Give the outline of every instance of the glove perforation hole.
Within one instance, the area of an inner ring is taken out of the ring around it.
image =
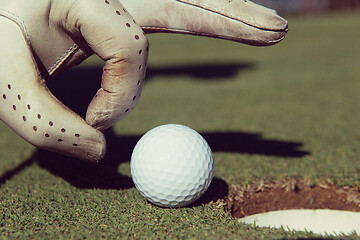
[[[22,117],[22,118],[25,123],[26,121],[27,120],[25,116]]]
[[[137,40],[139,40],[139,36],[137,35],[136,35],[133,37]]]
[[[27,106],[28,110],[32,109],[31,108],[31,107],[28,103]]]
[[[126,23],[127,28],[128,27],[130,27],[132,26],[128,23]]]
[[[62,139],[58,139],[58,142],[63,142],[63,140]]]
[[[137,84],[138,85],[140,85],[140,81],[141,83],[140,79]]]
[[[120,15],[122,14],[118,11],[116,11],[117,16],[118,15]]]
[[[16,105],[11,106],[14,108],[12,109],[16,111]]]
[[[47,138],[51,137],[50,136],[47,132],[44,136]]]
[[[134,101],[136,98],[136,96],[134,96],[133,99]]]
[[[11,86],[12,85],[8,84],[8,89],[11,90]]]
[[[107,0],[104,1],[106,2],[104,3],[109,4],[109,1]]]
[[[62,127],[61,132],[65,133],[66,131],[67,130],[63,128]]]
[[[52,121],[49,121],[49,126],[53,126],[54,125]]]
[[[142,54],[142,50],[139,50],[139,54]]]
[[[36,126],[33,126],[33,130],[36,131],[38,130]]]
[[[76,132],[75,137],[79,138],[80,136],[81,135],[77,133]]]
[[[7,96],[6,98],[6,94],[3,94],[3,99],[6,100]]]
[[[126,112],[127,113],[130,109],[126,109],[125,113]]]
[[[77,147],[78,145],[79,144],[75,144],[74,142],[73,146]]]
[[[18,97],[18,100],[21,100],[21,95],[19,93],[17,97]]]
[[[39,113],[37,116],[38,119],[41,119],[41,115]]]
[[[142,65],[139,65],[139,71],[142,67]]]

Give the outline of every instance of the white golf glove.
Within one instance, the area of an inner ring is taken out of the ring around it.
[[[37,147],[83,159],[96,162],[104,157],[106,149],[106,142],[102,131],[110,127],[129,113],[135,106],[140,96],[145,75],[148,52],[148,41],[144,32],[176,32],[222,38],[254,45],[271,45],[283,40],[287,31],[287,22],[271,10],[264,8],[249,1],[239,0],[120,0],[87,0],[0,0],[0,119],[22,137]],[[100,88],[89,105],[86,115],[86,121],[65,106],[51,94],[45,84],[52,76],[78,64],[94,53],[105,61]]]

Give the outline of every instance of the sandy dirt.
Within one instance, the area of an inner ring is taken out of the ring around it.
[[[225,198],[226,205],[226,209],[230,211],[233,217],[240,218],[255,214],[278,210],[299,209],[323,209],[346,210],[360,212],[360,187],[339,187],[332,184],[324,184],[312,185],[309,181],[301,180],[293,180],[287,181],[283,180],[275,183],[271,183],[241,187],[233,187],[228,197]]]

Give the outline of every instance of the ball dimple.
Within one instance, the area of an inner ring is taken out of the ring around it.
[[[199,198],[208,188],[212,179],[213,174],[208,174],[213,171],[213,159],[210,147],[202,136],[190,128],[181,125],[169,124],[157,127],[149,131],[138,141],[133,151],[130,165],[132,177],[136,187],[139,191],[146,199],[155,204],[164,207],[179,207],[188,205]]]

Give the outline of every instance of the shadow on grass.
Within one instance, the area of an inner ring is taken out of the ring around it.
[[[108,144],[107,149],[107,154],[104,160],[97,164],[90,163],[80,160],[45,151],[39,150],[34,154],[33,158],[41,167],[46,169],[55,175],[59,176],[75,186],[81,188],[121,189],[126,189],[134,187],[132,180],[128,176],[123,176],[118,173],[118,168],[121,163],[130,162],[132,150],[141,136],[137,135],[118,136],[110,130],[105,133]],[[301,157],[310,153],[296,149],[303,144],[294,142],[284,142],[276,140],[268,140],[262,139],[258,134],[230,133],[218,133],[201,133],[208,142],[213,152],[226,152],[256,154],[283,157]],[[219,179],[214,181],[215,186],[211,186],[219,190],[219,184],[223,188],[226,183]]]
[[[239,63],[223,63],[200,65],[186,65],[180,66],[158,67],[150,67],[147,71],[147,79],[149,80],[155,76],[186,76],[194,78],[197,80],[206,81],[223,81],[225,77],[230,79],[236,75],[241,71],[254,69],[256,65],[250,62],[241,62]]]
[[[0,176],[0,186],[16,174],[32,164],[36,163],[53,174],[62,178],[78,188],[121,189],[133,188],[134,185],[130,177],[119,174],[118,171],[119,165],[124,162],[129,162],[133,148],[141,136],[137,135],[125,136],[118,136],[110,130],[105,133],[108,144],[108,150],[106,158],[100,164],[93,164],[76,159],[41,150],[37,150],[31,158],[27,160],[16,168]],[[310,154],[299,149],[303,143],[263,139],[260,134],[233,132],[215,132],[213,133],[201,133],[205,138],[214,152],[229,152],[238,153],[259,154],[282,157],[300,157]],[[85,116],[87,106],[100,86],[100,81],[102,72],[102,68],[79,68],[65,72],[49,83],[49,88],[63,103],[83,117]],[[231,63],[233,64],[207,65],[196,65],[175,67],[155,68],[149,68],[147,78],[148,80],[155,76],[167,76],[184,75],[194,77],[199,80],[223,80],[224,77],[232,77],[241,71],[253,68],[255,64],[249,63]],[[207,192],[196,204],[206,203],[210,201],[216,201],[225,197],[228,193],[228,184],[223,180],[215,177]]]
[[[116,135],[110,128],[105,134],[108,144],[107,154],[105,158],[102,162],[95,164],[43,150],[37,150],[32,157],[11,171],[6,172],[0,179],[0,185],[3,184],[25,168],[34,163],[45,169],[68,182],[73,186],[84,189],[91,189],[95,188],[102,189],[116,189],[116,190],[133,188],[134,186],[131,178],[120,174],[117,170],[121,164],[130,161],[132,151],[141,136],[139,135],[128,135],[122,136]],[[297,149],[303,145],[301,143],[262,139],[260,134],[241,133],[233,132],[228,133],[224,132],[220,133],[215,132],[213,133],[200,133],[208,142],[214,152],[227,152],[256,154],[291,158],[304,156],[310,153]],[[224,199],[228,194],[229,186],[224,180],[215,177],[212,182],[207,192],[196,202],[192,206],[196,206],[221,199]]]
[[[219,178],[215,177],[214,177],[208,189],[203,196],[198,199],[197,201],[190,205],[189,206],[189,207],[193,207],[200,206],[203,204],[210,203],[211,201],[215,202],[219,200],[225,199],[229,192],[229,187],[227,183],[223,180]]]
[[[56,77],[48,82],[48,86],[52,93],[66,105],[81,116],[85,118],[87,107],[95,94],[100,87],[102,72],[102,67],[93,67],[91,68],[77,68],[67,71]],[[230,80],[236,75],[244,71],[255,68],[255,64],[250,62],[240,62],[238,63],[229,63],[189,65],[160,67],[149,67],[147,70],[146,79],[145,83],[151,81],[152,78],[158,76],[169,76],[169,80],[171,80],[171,76],[186,76],[191,77],[195,80],[208,81],[223,81],[225,77]]]
[[[202,133],[202,136],[207,140],[213,152],[224,152],[254,154],[290,158],[303,157],[311,153],[306,151],[300,150],[304,143],[289,141],[283,141],[272,139],[263,139],[261,134],[254,133],[232,132],[216,132],[214,133]]]

